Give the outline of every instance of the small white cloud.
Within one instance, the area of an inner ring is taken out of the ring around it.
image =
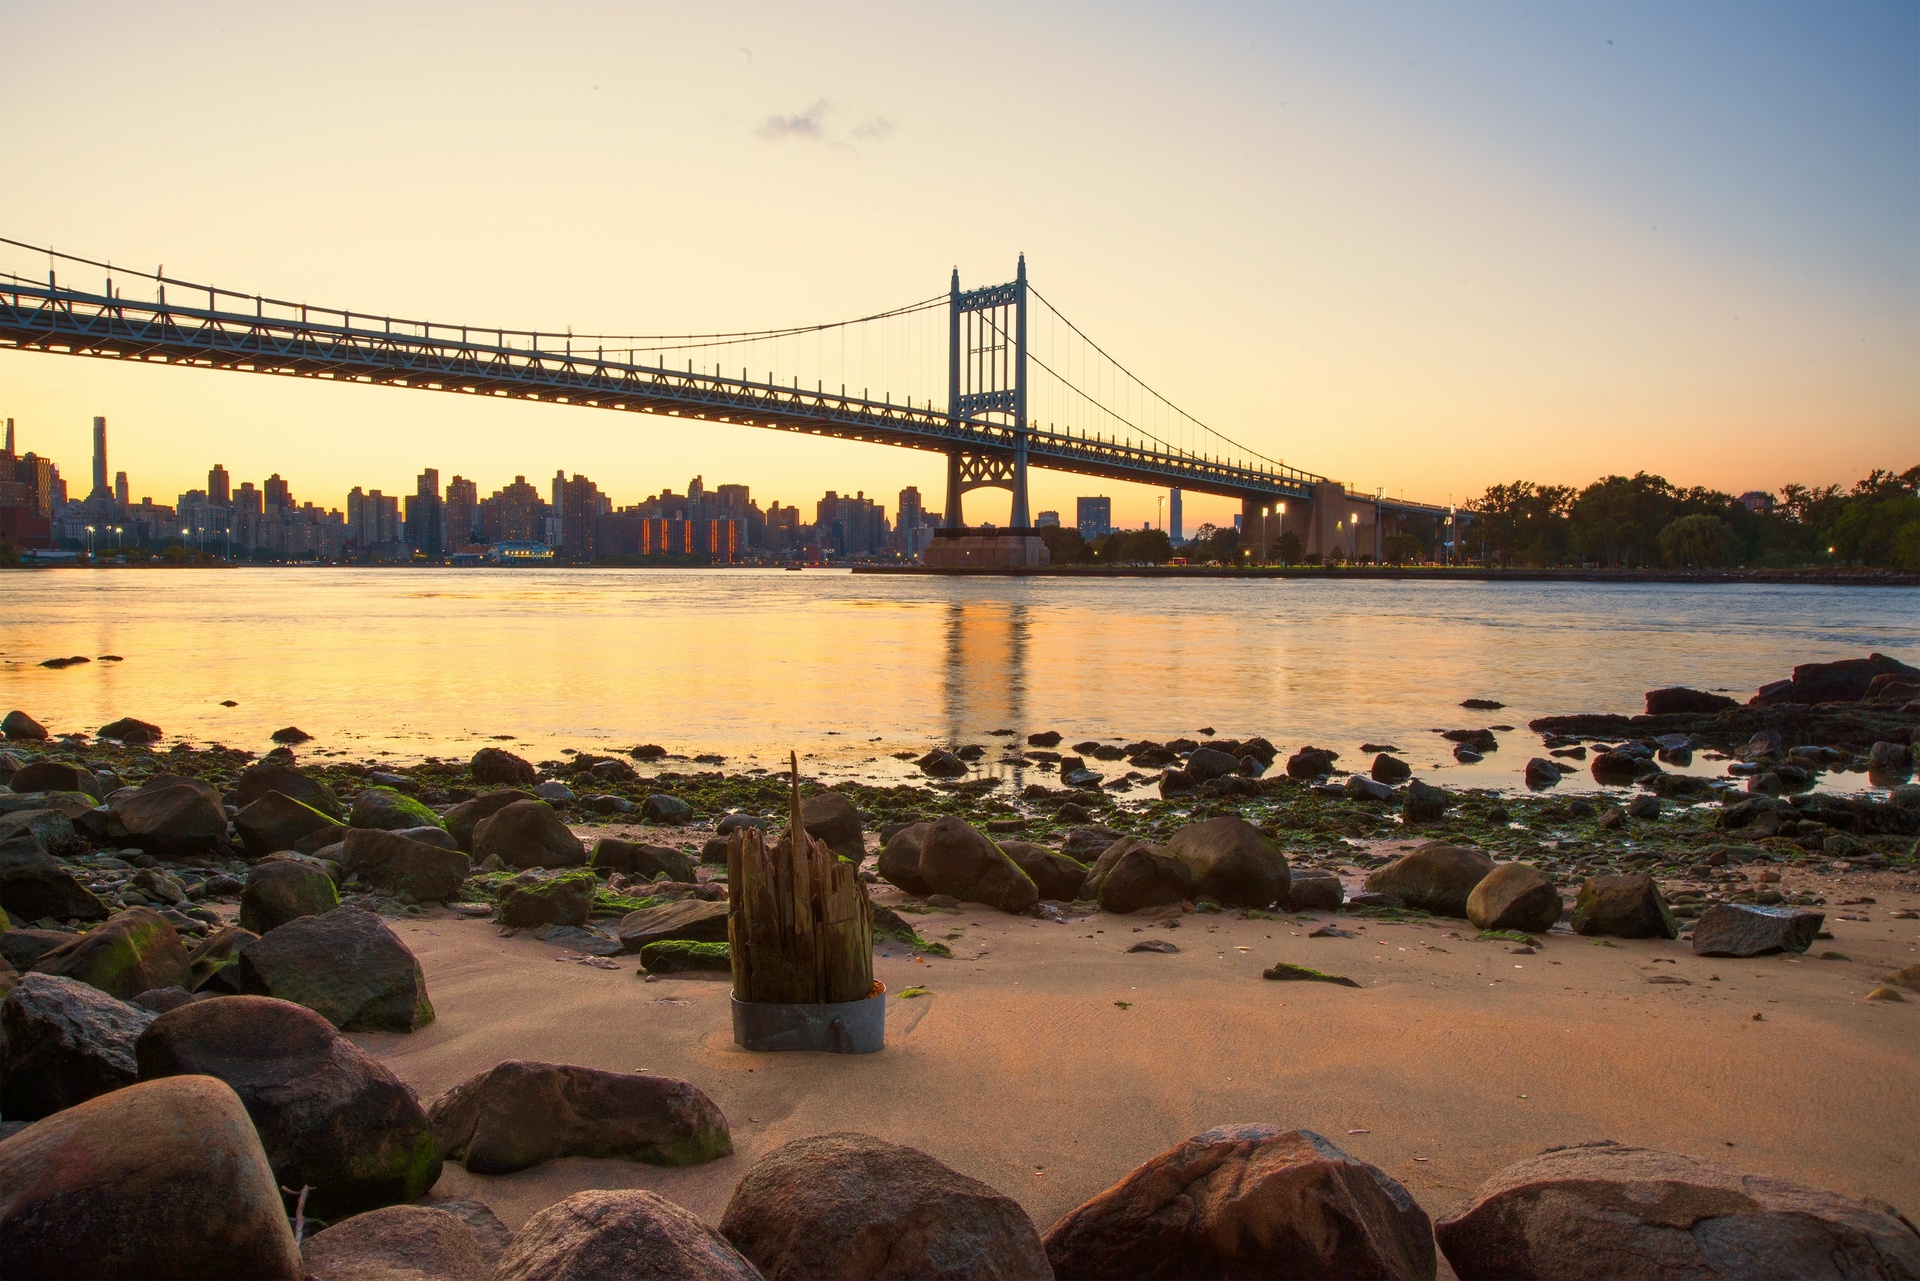
[[[875,142],[882,140],[889,136],[894,128],[894,122],[885,117],[875,115],[855,127],[853,131],[854,137],[862,141]]]
[[[757,131],[762,138],[773,140],[796,137],[817,139],[824,136],[825,128],[824,119],[832,104],[827,100],[821,98],[803,111],[788,115],[773,115],[766,118],[759,127]]]

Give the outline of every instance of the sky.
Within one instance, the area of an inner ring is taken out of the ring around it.
[[[1731,491],[1831,483],[1920,462],[1920,4],[587,4],[71,5],[0,2],[11,120],[0,146],[0,236],[240,290],[447,323],[645,334],[768,328],[856,316],[942,294],[955,267],[967,286],[1007,281],[1023,252],[1036,287],[1105,349],[1201,421],[1265,454],[1368,490],[1445,503],[1512,479],[1574,484],[1638,469]],[[299,500],[339,506],[352,485],[407,493],[424,466],[498,485],[584,472],[623,505],[698,475],[809,509],[826,488],[893,500],[910,483],[939,506],[945,466],[937,454],[574,408],[0,351],[0,414],[84,492],[93,415],[109,418],[112,469],[129,471],[134,495],[170,502],[219,461],[239,480],[282,474]],[[1071,513],[1076,494],[1112,494],[1117,524],[1156,520],[1160,490],[1036,471],[1031,506]],[[903,386],[927,370],[863,353],[846,377]],[[1186,526],[1231,519],[1232,502],[1188,494]],[[970,494],[969,518],[1005,520],[1004,492]],[[9,250],[0,269],[43,274],[45,258]]]

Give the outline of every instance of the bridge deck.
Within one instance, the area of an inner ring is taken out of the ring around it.
[[[216,309],[217,298],[204,308],[129,300],[60,287],[0,279],[0,348],[522,399],[758,427],[929,450],[1012,455],[1015,433],[1005,423],[953,420],[942,408],[861,397],[609,359],[602,351],[551,350],[542,343],[564,337],[369,317],[254,299],[255,313]],[[1067,472],[1245,499],[1307,498],[1324,478],[1294,469],[1258,468],[1155,448],[1034,428],[1028,431],[1028,464]],[[1393,510],[1435,511],[1421,504],[1382,502]]]

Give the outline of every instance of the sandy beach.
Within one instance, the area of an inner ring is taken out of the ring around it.
[[[711,1094],[731,1122],[735,1156],[688,1170],[569,1158],[509,1176],[478,1177],[449,1162],[435,1193],[484,1199],[511,1226],[578,1189],[649,1187],[714,1222],[752,1161],[790,1138],[860,1129],[916,1147],[1020,1200],[1041,1229],[1157,1152],[1215,1124],[1256,1121],[1314,1129],[1404,1182],[1435,1219],[1459,1206],[1486,1175],[1552,1145],[1603,1138],[1688,1153],[1920,1210],[1920,1002],[1864,1003],[1879,976],[1916,960],[1920,923],[1890,913],[1920,906],[1920,885],[1909,874],[1865,873],[1823,880],[1826,891],[1878,902],[1828,910],[1831,934],[1804,957],[1699,959],[1685,941],[1595,940],[1555,931],[1534,955],[1513,954],[1511,942],[1476,942],[1466,921],[1399,924],[1349,917],[1249,919],[1242,913],[1087,917],[1060,924],[970,906],[914,918],[923,936],[948,942],[954,958],[916,958],[899,945],[882,948],[874,967],[890,993],[886,1050],[873,1056],[744,1053],[732,1044],[725,978],[637,978],[635,957],[592,967],[525,933],[504,938],[496,924],[443,914],[392,923],[424,965],[438,1019],[412,1036],[356,1036],[426,1100],[502,1059],[539,1059],[684,1077]],[[1261,970],[1282,959],[1351,977],[1362,987],[1261,981]],[[1128,953],[1142,939],[1171,940],[1178,954]],[[1306,937],[1329,922],[1357,937]],[[894,905],[905,896],[880,885],[875,902]]]

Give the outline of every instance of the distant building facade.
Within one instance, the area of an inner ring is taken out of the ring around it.
[[[1111,498],[1107,496],[1092,496],[1076,498],[1076,528],[1083,539],[1090,543],[1107,537],[1112,531]]]

